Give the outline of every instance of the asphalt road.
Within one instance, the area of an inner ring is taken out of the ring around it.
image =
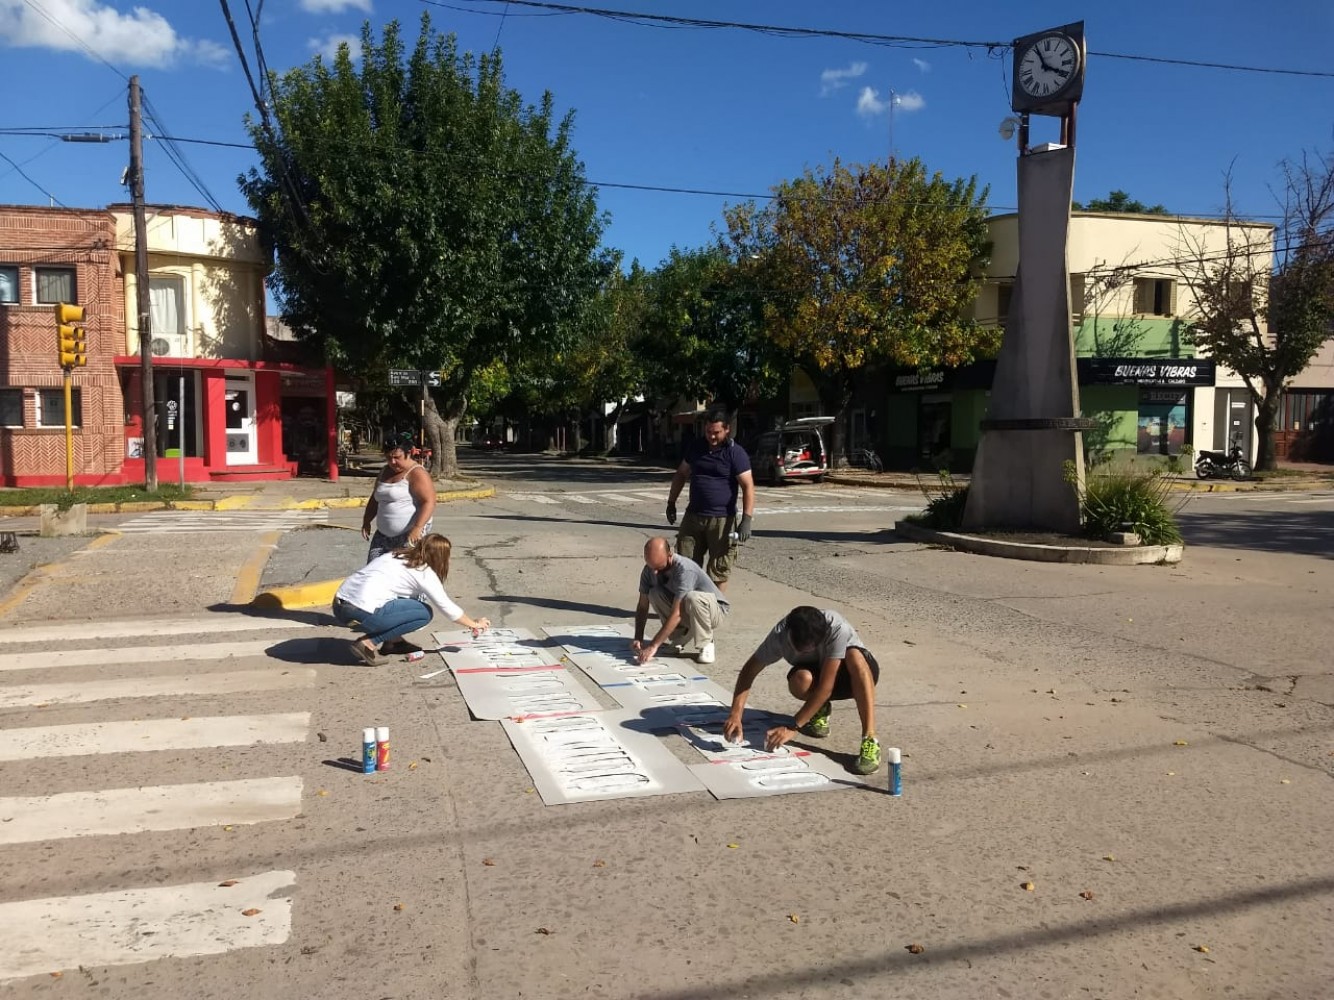
[[[61,561],[7,615],[0,637],[0,839],[9,831],[0,921],[38,933],[9,935],[0,982],[38,945],[74,959],[2,984],[17,997],[76,987],[110,997],[749,997],[1244,997],[1323,998],[1333,977],[1330,830],[1334,815],[1333,563],[1324,544],[1334,497],[1197,497],[1182,510],[1187,559],[1176,567],[1077,567],[994,560],[903,543],[885,529],[921,498],[897,491],[803,486],[761,491],[756,533],[728,590],[734,604],[708,674],[725,687],[776,619],[798,602],[838,608],[852,619],[885,668],[877,699],[881,742],[907,751],[903,800],[871,790],[721,801],[700,793],[545,807],[498,724],[472,720],[439,663],[360,668],[345,651],[346,634],[317,613],[256,617],[232,600],[247,571],[272,584],[340,576],[364,558],[357,511],[334,511],[307,527],[274,533],[273,523],[177,533],[165,518]],[[435,525],[456,543],[449,591],[469,613],[521,628],[624,620],[632,607],[643,539],[660,532],[669,470],[469,455],[499,495],[441,507]],[[184,794],[120,814],[124,832],[107,833],[108,811],[77,796],[114,789],[185,788]],[[365,724],[390,724],[396,769],[369,777],[347,770]],[[837,705],[831,739],[806,746],[846,764],[859,738],[851,704]],[[760,677],[753,700],[778,712],[793,709],[777,668]],[[105,917],[82,942],[51,933],[74,909]],[[242,809],[217,785],[264,781],[263,808],[248,785]],[[107,930],[127,911],[150,933],[118,937]]]

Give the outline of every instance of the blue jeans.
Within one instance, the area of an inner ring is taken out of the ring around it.
[[[331,608],[335,618],[345,625],[357,623],[357,627],[366,634],[367,639],[378,646],[383,643],[400,637],[423,627],[432,620],[432,612],[429,606],[414,598],[394,598],[378,610],[371,612],[358,608],[336,597]]]

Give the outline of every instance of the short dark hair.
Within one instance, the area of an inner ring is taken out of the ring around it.
[[[721,423],[730,428],[730,416],[726,408],[716,407],[707,411],[705,417],[705,425],[716,423]]]
[[[825,638],[829,631],[829,622],[822,611],[812,606],[798,606],[789,612],[785,620],[787,632],[794,648],[800,651],[807,650],[815,647]]]

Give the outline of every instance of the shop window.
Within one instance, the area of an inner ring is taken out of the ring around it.
[[[6,427],[19,428],[23,427],[23,388],[0,388],[0,426]]]
[[[1000,325],[1004,325],[1007,321],[1013,297],[1013,286],[1010,282],[996,285],[996,299],[997,303],[996,316],[996,322]]]
[[[78,302],[74,268],[56,268],[40,267],[35,269],[36,289],[36,302],[40,304],[73,303]]]
[[[0,265],[0,303],[9,304],[15,304],[19,302],[18,289],[18,267],[10,265]]]
[[[1137,454],[1179,455],[1186,442],[1189,420],[1189,393],[1174,389],[1141,388],[1139,396]]]
[[[1175,314],[1175,283],[1172,279],[1154,278],[1135,278],[1134,283],[1135,304],[1133,309],[1137,314],[1161,316],[1171,316]]]
[[[38,390],[37,423],[39,427],[65,427],[64,394],[63,388]],[[74,387],[71,391],[71,422],[73,427],[81,427],[81,389]]]
[[[161,276],[149,275],[150,301],[150,328],[154,336],[170,335],[178,337],[185,333],[184,294],[184,278],[173,275]]]

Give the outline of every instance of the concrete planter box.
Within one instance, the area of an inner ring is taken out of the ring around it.
[[[1069,545],[1057,545],[1014,542],[950,532],[937,531],[906,521],[895,523],[895,533],[906,539],[949,547],[957,550],[996,557],[1060,563],[1110,565],[1154,565],[1179,563],[1183,558],[1184,546],[1180,544],[1113,547],[1096,547],[1073,542]]]
[[[39,506],[40,526],[39,533],[41,537],[56,537],[87,534],[87,503],[77,503],[62,511],[56,504],[44,504]]]

